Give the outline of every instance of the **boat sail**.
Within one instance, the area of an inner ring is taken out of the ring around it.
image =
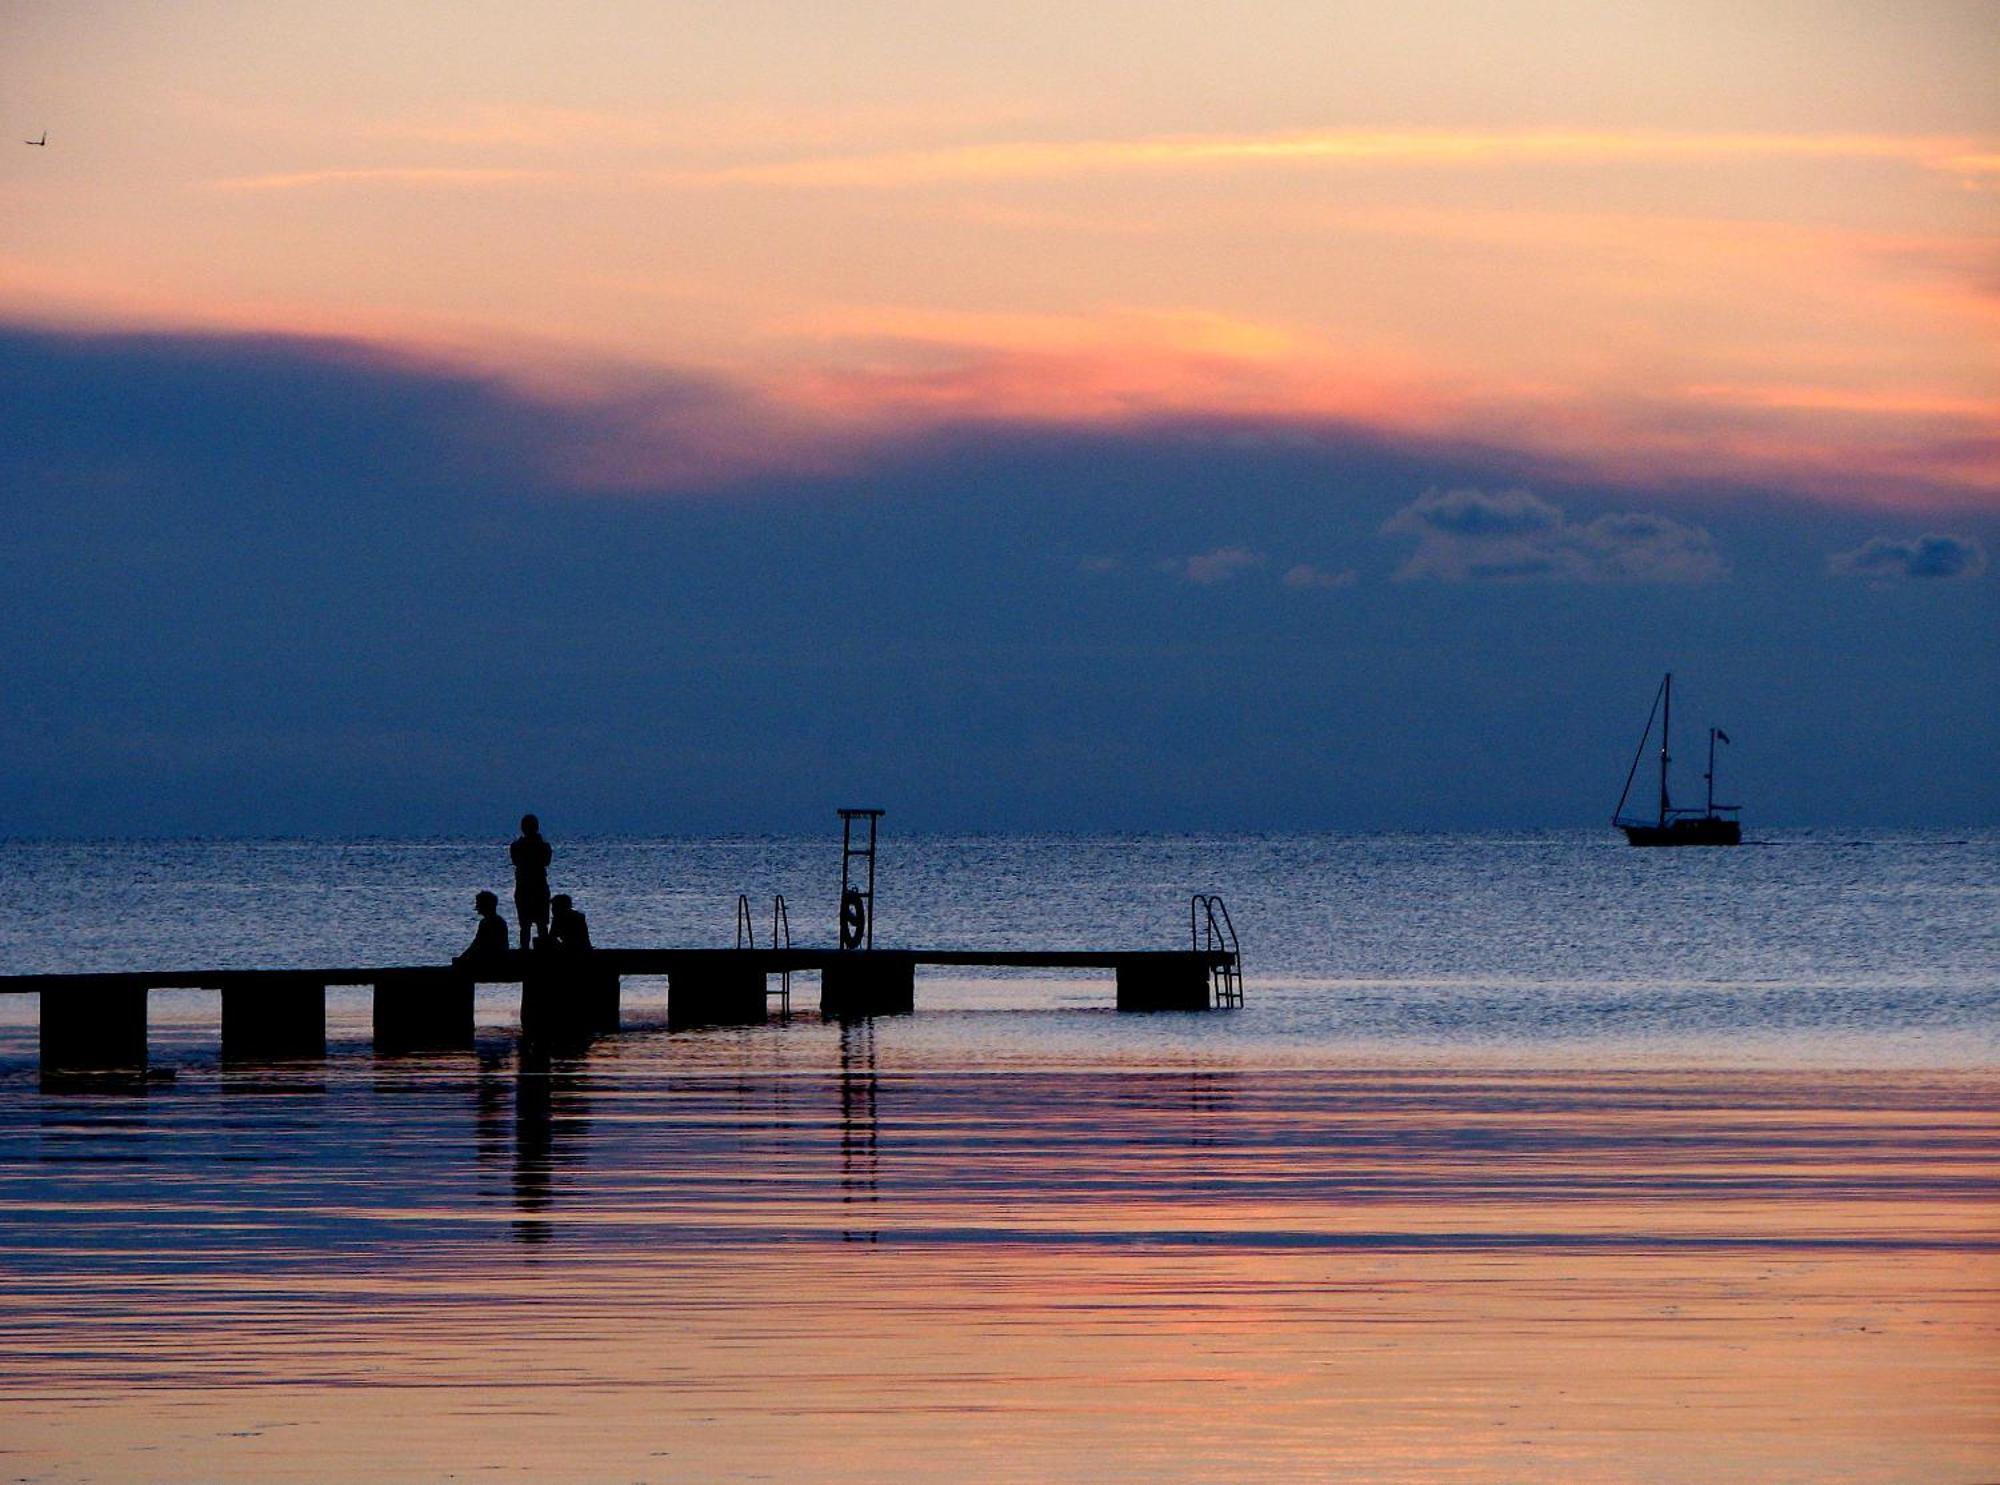
[[[1729,743],[1728,735],[1716,727],[1709,728],[1706,806],[1702,809],[1676,808],[1670,800],[1669,783],[1672,672],[1667,672],[1656,695],[1612,822],[1633,846],[1720,846],[1741,844],[1740,805],[1716,804],[1714,782],[1716,743]],[[1658,810],[1656,819],[1626,818],[1625,807],[1657,716],[1660,721]]]

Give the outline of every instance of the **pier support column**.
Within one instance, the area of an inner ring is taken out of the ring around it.
[[[1208,966],[1200,954],[1161,954],[1120,962],[1116,969],[1116,1006],[1119,1011],[1206,1010],[1211,1006]]]
[[[574,992],[583,1004],[593,1030],[600,1032],[617,1032],[622,1025],[621,1002],[621,979],[616,973],[585,968],[579,971],[573,980]]]
[[[260,976],[255,982],[224,986],[222,993],[222,1057],[226,1061],[323,1059],[326,1052],[326,990],[323,981],[306,976],[275,978]]]
[[[886,951],[856,950],[826,964],[821,973],[821,1014],[825,1018],[846,1019],[896,1014],[911,1014],[914,1010],[914,956]]]
[[[674,967],[669,975],[668,1024],[670,1029],[709,1025],[763,1024],[768,1018],[767,975],[761,966],[724,962],[713,965]]]
[[[380,977],[374,987],[373,1025],[377,1053],[470,1049],[474,1039],[473,997],[475,981],[469,973],[455,968],[404,971]]]
[[[142,986],[43,991],[40,995],[40,1064],[43,1073],[143,1070],[147,1061],[147,990]]]
[[[551,965],[537,968],[522,980],[521,1022],[524,1034],[533,1038],[556,1041],[580,1040],[601,1032],[616,1031],[620,1025],[620,980],[618,974],[559,960]]]

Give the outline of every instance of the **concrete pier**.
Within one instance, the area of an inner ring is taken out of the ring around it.
[[[886,950],[860,950],[843,953],[827,961],[821,969],[821,1016],[831,1019],[851,1019],[874,1016],[913,1013],[915,1006],[915,954]]]
[[[140,984],[110,983],[63,994],[40,995],[40,1062],[43,1072],[141,1070],[147,1062],[147,988]]]
[[[373,1026],[377,1054],[472,1048],[474,1038],[473,1000],[475,983],[471,973],[455,968],[408,969],[385,972],[374,981]]]
[[[620,978],[615,972],[560,962],[528,971],[522,982],[521,1022],[524,1035],[546,1041],[573,1042],[618,1029],[621,1023]]]
[[[1120,963],[1116,970],[1116,1006],[1119,1011],[1206,1010],[1211,1007],[1209,969],[1196,954],[1162,955]]]
[[[225,984],[222,990],[221,1050],[224,1062],[323,1059],[326,1052],[326,988],[324,980],[309,975],[279,976]]]
[[[732,955],[678,966],[669,971],[668,1024],[670,1029],[717,1025],[761,1024],[768,1019],[767,970],[761,963]]]
[[[46,1076],[70,1068],[84,1073],[145,1072],[149,989],[221,990],[224,1057],[231,1061],[323,1058],[326,1050],[326,986],[372,985],[376,1052],[383,1054],[473,1047],[475,984],[520,984],[524,1030],[530,1038],[574,1040],[619,1027],[621,976],[667,977],[670,1027],[759,1024],[767,1020],[769,975],[817,971],[822,977],[822,1012],[832,1020],[912,1013],[916,967],[1112,971],[1119,1010],[1199,1010],[1216,1004],[1210,975],[1240,967],[1235,950],[989,950],[669,947],[597,949],[563,960],[509,949],[474,964],[262,970],[230,969],[0,976],[0,994],[34,994],[41,1000],[41,1063]]]

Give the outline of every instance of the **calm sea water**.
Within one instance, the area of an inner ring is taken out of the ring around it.
[[[598,1480],[1991,1480],[2000,1474],[2000,835],[1776,835],[1736,851],[1635,851],[1605,836],[883,839],[878,943],[960,947],[1169,946],[1186,942],[1189,892],[1220,891],[1244,939],[1248,1003],[1236,1013],[1116,1015],[1106,977],[964,973],[920,975],[916,1016],[823,1025],[803,976],[789,1023],[669,1033],[661,984],[628,984],[625,1031],[551,1062],[521,1048],[510,991],[482,991],[477,1051],[406,1059],[372,1055],[366,991],[335,992],[325,1063],[223,1067],[213,994],[154,994],[151,1084],[138,1094],[42,1093],[31,1003],[0,1004],[0,1462],[18,1479],[429,1479],[501,1475]],[[504,842],[0,844],[0,970],[437,962],[470,938],[472,891],[507,888]],[[563,841],[554,868],[605,944],[732,943],[736,893],[788,896],[795,942],[830,941],[840,859],[828,840]]]
[[[919,1019],[889,1037],[975,1063],[999,1052],[1124,1062],[1167,1048],[1251,1063],[1383,1052],[1675,1057],[1989,1066],[2000,1060],[2000,834],[1774,835],[1738,850],[1634,850],[1606,832],[1490,837],[884,838],[880,862],[878,943],[932,947],[1170,947],[1188,942],[1188,896],[1219,891],[1238,923],[1252,994],[1242,1016],[1161,1023],[1047,1013],[1107,1007],[1109,978],[930,974],[919,988],[925,1011],[1004,1007],[1045,1013],[968,1027]],[[504,841],[0,844],[0,872],[13,911],[0,920],[0,965],[5,972],[199,966],[439,963],[470,941],[473,891],[490,886],[512,912]],[[834,839],[558,842],[553,884],[578,898],[601,945],[733,944],[736,896],[750,896],[764,936],[774,893],[787,896],[795,943],[831,943],[841,864]],[[213,1025],[213,1000],[157,996],[156,1021]],[[627,995],[637,1021],[664,999],[640,984]],[[489,1015],[504,1022],[508,996],[489,994]]]

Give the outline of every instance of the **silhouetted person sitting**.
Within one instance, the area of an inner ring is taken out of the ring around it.
[[[543,945],[559,952],[574,953],[589,951],[591,947],[586,915],[574,908],[569,894],[559,894],[551,898],[549,928],[542,940]]]
[[[498,913],[498,898],[492,891],[479,891],[475,898],[475,907],[481,918],[472,943],[454,962],[459,963],[490,959],[507,954],[512,946],[508,926]]]
[[[510,856],[515,872],[515,900],[523,950],[531,946],[530,931],[533,927],[546,936],[550,903],[548,873],[552,852],[550,845],[539,833],[539,822],[534,814],[522,816],[521,835],[510,845]]]

